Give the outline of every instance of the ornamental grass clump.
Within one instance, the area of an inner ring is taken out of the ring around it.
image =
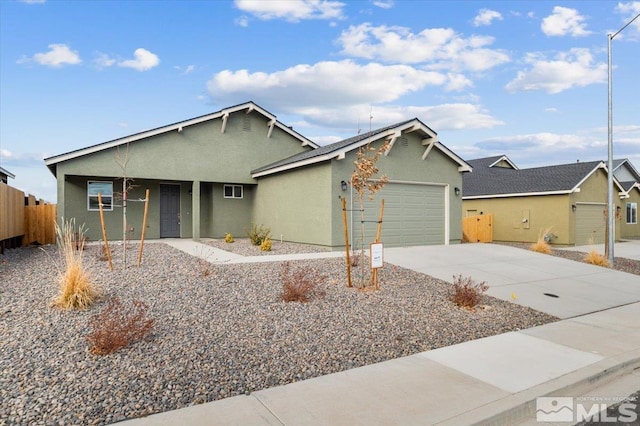
[[[529,247],[531,250],[539,253],[546,254],[551,254],[551,248],[547,240],[550,232],[551,228],[547,228],[547,229],[539,233],[537,241]]]
[[[59,292],[52,304],[55,306],[65,310],[80,309],[87,309],[98,297],[100,292],[96,286],[92,284],[90,274],[83,264],[83,257],[86,231],[83,224],[76,231],[75,219],[64,222],[60,227],[56,222],[56,229],[57,243],[62,253],[63,268],[60,272],[59,283]]]
[[[584,257],[584,262],[598,266],[609,267],[610,265],[607,257],[599,253],[595,249],[591,249]]]
[[[154,319],[146,318],[148,307],[145,303],[134,299],[131,307],[125,307],[118,298],[112,298],[105,309],[91,318],[89,324],[92,331],[85,338],[89,345],[89,351],[94,354],[99,355],[104,355],[112,353],[126,346],[142,339],[150,332],[155,322]]]
[[[450,295],[450,300],[460,307],[472,309],[476,307],[481,301],[483,293],[487,291],[489,287],[485,282],[477,283],[470,277],[463,278],[462,275],[454,276],[453,289]]]
[[[300,267],[292,270],[290,262],[285,262],[282,267],[281,276],[283,283],[283,290],[281,294],[281,299],[286,302],[290,302],[294,301],[301,302],[308,302],[313,295],[320,297],[324,296],[325,293],[321,291],[317,288],[318,284],[324,281],[325,277],[313,269],[306,267]]]
[[[270,228],[267,228],[262,225],[259,226],[254,224],[250,230],[246,231],[249,238],[253,245],[258,246],[262,244],[264,240],[269,239],[271,231]]]

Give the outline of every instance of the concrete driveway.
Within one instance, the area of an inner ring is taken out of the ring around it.
[[[627,240],[629,241],[614,242],[614,256],[629,259],[640,260],[640,240]],[[602,254],[604,253],[604,244],[599,244],[595,245],[590,245],[571,247],[566,247],[561,249],[578,251],[587,253],[594,249],[598,252]]]
[[[384,262],[421,272],[452,283],[454,275],[470,276],[477,282],[485,281],[490,287],[487,293],[494,297],[523,305],[564,319],[595,312],[640,301],[640,276],[508,246],[495,244],[461,244],[444,246],[427,246],[400,248],[385,248]],[[622,243],[614,247],[616,255],[622,257]]]

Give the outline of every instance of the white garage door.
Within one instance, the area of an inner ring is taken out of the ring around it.
[[[576,245],[602,244],[605,240],[606,220],[605,214],[606,204],[577,204],[576,206]]]
[[[381,241],[388,247],[423,245],[445,244],[445,187],[433,185],[397,183],[388,183],[375,197],[372,201],[365,195],[365,246],[374,241],[376,233],[381,199],[384,198],[385,202],[381,236]],[[360,212],[353,210],[352,231],[352,241],[355,248],[361,243],[361,222]],[[354,196],[354,210],[359,208],[357,198]]]

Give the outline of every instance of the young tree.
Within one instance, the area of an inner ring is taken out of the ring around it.
[[[355,168],[351,176],[350,183],[353,188],[356,192],[360,212],[361,224],[360,240],[361,250],[360,256],[362,261],[364,257],[365,221],[365,215],[364,206],[365,196],[372,200],[374,195],[380,191],[388,181],[388,177],[383,174],[377,178],[373,178],[380,173],[377,164],[380,156],[390,149],[390,143],[386,141],[377,149],[372,146],[370,142],[359,148],[354,162]],[[361,286],[365,285],[365,261],[358,262],[361,272],[360,276]]]

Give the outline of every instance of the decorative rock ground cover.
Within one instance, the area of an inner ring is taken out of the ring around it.
[[[294,267],[311,267],[327,278],[319,286],[325,296],[316,295],[308,304],[280,301],[282,263],[203,265],[201,261],[161,243],[146,244],[143,266],[135,268],[136,246],[129,247],[128,267],[123,269],[122,246],[113,246],[114,272],[99,257],[99,247],[89,246],[83,259],[103,293],[101,300],[87,311],[64,312],[49,306],[56,292],[58,250],[53,246],[7,250],[0,260],[0,424],[106,424],[201,403],[319,376],[457,343],[555,321],[553,317],[513,304],[484,296],[482,302],[487,308],[473,312],[458,308],[447,299],[451,284],[415,272],[387,265],[380,271],[381,292],[348,289],[343,258],[291,262]],[[125,304],[137,299],[149,305],[149,316],[157,321],[146,339],[105,357],[91,354],[84,336],[90,332],[89,319],[104,308],[111,297],[118,297]],[[285,247],[274,241],[274,254]],[[308,248],[296,244],[298,251]]]

